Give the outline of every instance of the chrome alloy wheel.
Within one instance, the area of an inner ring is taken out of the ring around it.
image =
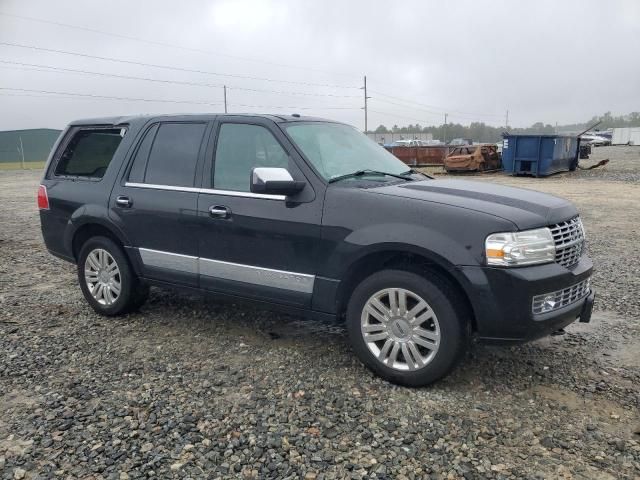
[[[87,287],[89,291],[95,300],[102,305],[108,306],[113,304],[119,298],[121,291],[121,277],[119,268],[115,260],[108,251],[101,249],[94,249],[87,255],[84,268],[84,274]]]
[[[437,317],[432,309],[426,301],[416,294],[408,290],[400,288],[389,288],[377,292],[370,297],[364,306],[361,317],[361,332],[364,340],[372,354],[385,366],[401,371],[416,370],[424,367],[432,361],[438,350],[440,342],[440,329]]]

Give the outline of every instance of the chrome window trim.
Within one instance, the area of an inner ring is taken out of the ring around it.
[[[270,200],[285,201],[287,196],[283,195],[261,194],[249,192],[234,191],[202,188],[200,189],[200,193],[219,195],[252,198],[266,199]]]
[[[249,192],[234,191],[213,189],[189,187],[165,185],[151,184],[131,182],[126,182],[124,186],[135,188],[145,188],[149,189],[186,192],[230,196],[250,198],[255,198],[282,201],[286,200],[286,195],[281,195],[261,194]]]
[[[201,189],[192,187],[175,186],[165,185],[150,184],[131,182],[126,182],[125,185],[127,187],[140,188],[144,188],[158,190],[179,191],[186,192],[199,193]]]

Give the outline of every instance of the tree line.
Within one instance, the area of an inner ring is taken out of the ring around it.
[[[502,138],[502,133],[506,131],[512,134],[543,134],[566,133],[577,133],[596,123],[601,122],[595,129],[600,130],[618,127],[640,127],[640,112],[633,112],[627,115],[612,116],[611,112],[607,112],[600,116],[595,116],[585,123],[571,124],[556,127],[542,122],[537,122],[527,128],[494,127],[481,122],[472,122],[469,126],[455,123],[443,124],[436,126],[423,126],[419,124],[402,126],[394,125],[390,128],[380,124],[373,132],[377,133],[387,133],[410,134],[423,132],[432,134],[434,139],[445,140],[449,141],[454,138],[467,138],[480,142],[499,142]]]

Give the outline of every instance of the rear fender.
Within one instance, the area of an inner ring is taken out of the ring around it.
[[[95,204],[84,205],[73,212],[68,221],[64,236],[64,245],[66,250],[72,255],[74,254],[73,249],[73,241],[76,234],[82,227],[89,224],[98,225],[105,228],[115,236],[124,247],[130,246],[130,242],[123,230],[109,220],[108,209],[103,206]]]

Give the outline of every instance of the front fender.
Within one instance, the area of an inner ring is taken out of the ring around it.
[[[458,240],[432,228],[422,225],[393,222],[366,226],[350,233],[336,248],[334,252],[336,261],[343,267],[342,273],[348,269],[350,265],[364,257],[373,253],[389,251],[398,251],[416,254],[424,257],[444,267],[473,264],[477,262],[471,250],[459,244]]]

